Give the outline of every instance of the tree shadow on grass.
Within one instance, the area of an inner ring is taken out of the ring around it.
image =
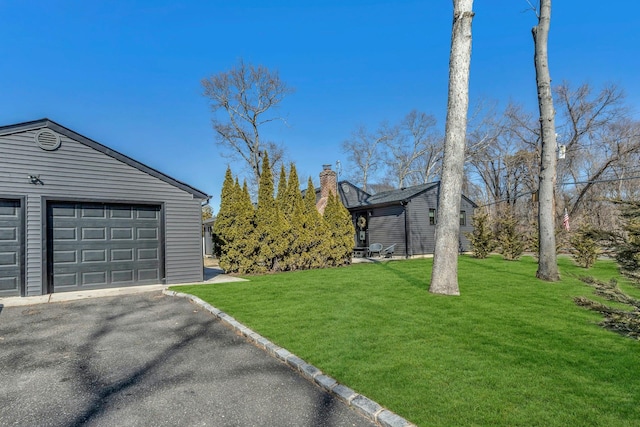
[[[407,272],[406,269],[400,269],[395,267],[394,262],[385,262],[377,264],[379,267],[392,274],[408,284],[422,290],[428,290],[430,283],[430,270],[424,270],[425,275],[421,276],[413,274]]]

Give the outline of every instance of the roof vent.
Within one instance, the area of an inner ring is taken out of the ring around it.
[[[61,142],[59,136],[55,133],[49,130],[44,129],[36,133],[35,137],[35,141],[38,146],[42,149],[48,151],[53,151],[60,147]]]

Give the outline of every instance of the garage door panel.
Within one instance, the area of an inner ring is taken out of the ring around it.
[[[54,260],[53,258],[54,263],[58,264],[62,264],[77,263],[77,250],[58,250],[53,254]]]
[[[159,253],[158,248],[151,248],[147,249],[138,249],[137,254],[137,259],[142,261],[145,260],[158,261],[159,259]]]
[[[151,207],[142,207],[136,210],[136,218],[146,220],[158,220],[159,218],[159,210],[155,209]]]
[[[107,205],[83,205],[79,211],[82,218],[107,218]]]
[[[0,277],[0,289],[1,293],[0,294],[5,293],[8,295],[13,294],[17,294],[19,287],[18,277]]]
[[[134,236],[134,229],[131,227],[122,227],[111,227],[110,232],[110,236],[111,240],[128,240],[132,241]]]
[[[54,273],[53,278],[55,285],[55,289],[59,291],[60,290],[68,287],[74,290],[79,286],[78,273],[74,271],[70,273],[58,272]]]
[[[18,243],[18,232],[17,228],[15,226],[11,227],[0,227],[0,241]]]
[[[111,279],[112,283],[116,283],[125,285],[126,284],[131,284],[135,282],[135,270],[121,270],[119,271],[112,271],[111,275]]]
[[[83,241],[92,240],[101,240],[103,241],[107,239],[107,232],[106,227],[83,227],[81,231],[81,238]]]
[[[109,212],[109,218],[116,218],[121,220],[126,219],[134,219],[133,211],[132,207],[126,206],[114,206]]]
[[[76,218],[77,211],[74,205],[58,205],[51,208],[51,213],[53,217],[60,218]]]
[[[157,281],[160,279],[159,274],[159,270],[154,268],[146,269],[142,268],[138,270],[138,280],[141,281]]]
[[[53,292],[89,288],[134,285],[140,284],[159,283],[162,277],[161,271],[162,259],[160,235],[160,206],[138,206],[109,204],[101,205],[82,203],[69,203],[57,202],[52,204],[49,210],[50,220],[49,232],[53,239],[51,243],[52,259],[51,263]],[[56,213],[61,213],[63,217],[57,217]],[[74,214],[69,211],[73,206]]]
[[[124,248],[122,249],[111,249],[111,260],[117,262],[134,261],[134,249],[130,248]]]
[[[81,259],[83,263],[91,263],[96,262],[107,263],[107,249],[89,249],[87,250],[81,250]]]

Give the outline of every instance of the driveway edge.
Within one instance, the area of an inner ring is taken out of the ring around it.
[[[286,364],[299,373],[302,377],[341,400],[349,407],[370,420],[383,427],[416,427],[415,425],[372,400],[339,383],[334,379],[324,374],[316,367],[307,363],[302,359],[285,349],[276,345],[264,337],[253,331],[232,317],[201,299],[195,296],[165,289],[163,295],[186,298],[210,312],[215,317],[228,326],[255,346],[261,349],[270,355]]]

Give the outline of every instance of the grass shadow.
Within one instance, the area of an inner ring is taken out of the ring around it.
[[[428,270],[424,270],[425,274],[424,276],[419,276],[408,273],[405,269],[394,268],[394,264],[397,261],[388,262],[378,263],[376,265],[388,272],[394,275],[403,281],[412,286],[422,290],[428,290],[430,284],[431,266],[429,266]]]

